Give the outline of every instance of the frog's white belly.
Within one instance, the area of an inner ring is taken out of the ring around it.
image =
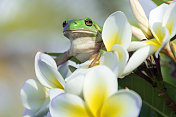
[[[89,54],[91,53],[88,53],[84,54],[79,54],[75,56],[76,58],[82,62],[84,62],[88,60],[93,53]]]
[[[89,58],[92,54],[96,53],[99,48],[99,46],[96,42],[94,38],[93,40],[92,37],[81,37],[83,38],[78,38],[72,41],[71,46],[69,52],[78,59],[82,62],[83,62],[89,59]]]

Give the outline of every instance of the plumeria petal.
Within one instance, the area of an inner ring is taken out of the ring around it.
[[[117,52],[112,51],[104,53],[100,59],[100,65],[104,65],[108,67],[118,76],[118,66],[119,58]]]
[[[26,109],[23,114],[23,117],[42,117],[46,116],[49,110],[48,105],[49,104],[46,105],[45,105],[39,110],[32,110]],[[49,100],[47,100],[48,102],[49,103]]]
[[[136,93],[133,91],[122,90],[118,91],[118,92],[107,99],[104,104],[101,111],[101,116],[99,117],[137,117],[139,114],[141,108],[142,102],[140,96]]]
[[[125,50],[122,46],[115,44],[117,45],[114,45],[111,49],[111,51],[113,51],[117,52],[118,56],[119,63],[118,66],[118,76],[120,77],[123,72],[124,69],[127,63],[129,56],[129,55],[126,49]]]
[[[74,94],[82,97],[83,95],[82,91],[83,89],[83,85],[85,77],[86,72],[87,74],[88,69],[83,69],[82,68],[75,70],[72,74],[72,75],[66,79],[65,92]]]
[[[156,47],[152,45],[148,45],[148,46],[143,47],[137,50],[130,58],[124,70],[122,75],[125,76],[132,72],[134,70],[146,60],[147,58],[148,57],[153,54],[154,54],[154,53],[157,49]]]
[[[44,103],[41,109],[40,107],[40,110],[35,113],[34,117],[41,117],[46,116],[49,110],[49,105],[50,99],[48,97],[45,104]]]
[[[59,72],[57,71],[57,67],[55,63],[54,62],[53,58],[48,55],[38,52],[36,55],[35,60],[35,69],[36,75],[41,84],[42,84],[47,87],[50,88],[59,88],[63,89],[65,84],[65,82],[63,78]]]
[[[114,44],[118,44],[124,47],[124,48],[128,48],[129,45],[131,41],[132,32],[131,31],[131,27],[127,20],[127,19],[123,12],[118,11],[114,13],[109,16],[106,20],[103,27],[102,36],[103,41],[108,52],[111,48]]]
[[[41,108],[42,105],[45,101],[46,97],[45,88],[37,81],[33,79],[28,79],[24,84],[22,88],[21,89],[20,94],[23,105],[26,109],[35,110],[39,110],[37,109]]]
[[[163,35],[162,23],[156,23],[151,26],[151,30],[154,36],[157,41],[157,45],[161,45],[164,38],[164,36],[165,32]],[[150,40],[149,39],[149,41],[150,41]]]
[[[148,43],[146,43],[142,41],[132,41],[130,44],[129,49],[128,47],[128,51],[136,51],[136,50],[148,45],[150,44]]]
[[[72,73],[69,68],[69,66],[74,66],[72,67],[78,68],[78,64],[77,66],[76,63],[69,60],[70,61],[68,61],[65,63],[59,66],[58,69],[59,73],[61,74],[63,78],[65,78],[71,75]]]
[[[36,110],[32,110],[26,109],[23,114],[23,117],[34,117]]]
[[[155,55],[158,59],[158,55],[161,49],[163,49],[170,40],[170,35],[168,29],[165,27],[163,27],[162,30],[162,35],[164,35],[162,42],[162,44],[158,50],[156,51]]]
[[[90,64],[91,64],[93,60],[89,60],[85,61],[85,62],[80,64],[79,67],[80,68],[88,68]]]
[[[156,23],[162,23],[163,22],[163,18],[166,10],[167,10],[168,6],[167,4],[163,4],[159,6],[152,10],[151,11],[149,15],[149,22],[150,28]]]
[[[171,38],[176,35],[176,12],[175,14],[176,10],[176,2],[172,2],[169,6],[167,10],[165,12],[163,19],[163,26],[166,26],[170,33],[171,37]]]
[[[101,107],[106,99],[117,91],[117,79],[115,75],[108,67],[101,65],[97,66],[96,66],[91,69],[90,70],[86,75],[84,82],[83,93],[85,101],[90,110],[94,116],[99,116]]]
[[[64,93],[64,90],[58,88],[54,88],[49,90],[49,94],[50,100],[51,100],[56,97],[56,96],[61,94]]]
[[[89,116],[86,109],[84,101],[79,97],[75,95],[67,93],[63,94],[62,94],[55,97],[52,101],[49,108],[50,109],[50,113],[52,117],[89,117]]]
[[[50,113],[51,112],[48,112],[46,117],[52,117]]]

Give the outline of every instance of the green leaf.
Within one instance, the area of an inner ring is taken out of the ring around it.
[[[164,81],[173,86],[174,87],[176,87],[176,79],[173,79],[175,78],[171,75],[175,72],[176,66],[176,64],[172,59],[165,55],[160,56],[161,58],[161,66],[162,74]]]
[[[140,115],[139,117],[162,117],[162,115],[161,115],[155,111],[147,105],[144,103],[143,102],[141,110]]]
[[[50,53],[44,52],[47,54],[51,56],[55,56],[55,57],[60,55],[64,53]]]
[[[173,69],[169,67],[163,67],[165,66],[161,67],[162,68],[162,72],[165,83],[166,82],[176,88],[176,79],[174,79],[171,75],[173,71],[174,73],[174,70]]]
[[[74,67],[69,65],[70,66],[68,66],[71,72],[74,72],[77,68]]]
[[[70,60],[76,63],[77,64],[81,64],[81,63],[77,58],[73,56]]]
[[[169,0],[152,0],[155,4],[159,6],[160,5],[168,1],[171,1]]]
[[[132,90],[136,91],[141,97],[144,104],[148,106],[152,109],[154,110],[164,117],[174,117],[176,116],[172,110],[167,106],[166,107],[165,99],[161,97],[158,96],[159,92],[159,91],[151,86],[151,84],[150,84],[140,77],[134,74],[132,74],[122,79],[119,79],[119,86],[124,88],[127,87]],[[168,93],[172,99],[176,102],[176,88],[171,85],[167,83],[165,83],[165,85],[167,89]],[[144,117],[148,117],[147,115],[145,116],[141,116]]]

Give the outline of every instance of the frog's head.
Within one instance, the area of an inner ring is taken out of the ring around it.
[[[63,22],[63,29],[64,27],[63,31],[64,35],[65,36],[70,39],[73,39],[83,37],[96,37],[98,33],[101,33],[101,27],[94,22],[89,18],[87,17],[82,19],[76,20],[67,20]]]

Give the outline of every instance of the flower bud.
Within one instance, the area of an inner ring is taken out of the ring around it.
[[[132,27],[131,30],[132,28],[132,33],[134,37],[141,41],[142,40],[147,38],[145,36],[144,33],[141,31],[142,30],[134,26],[130,26]]]
[[[134,15],[136,19],[139,26],[143,32],[145,36],[149,39],[151,39],[153,36],[151,32],[149,27],[149,23],[144,11],[138,0],[130,0],[131,7]]]

